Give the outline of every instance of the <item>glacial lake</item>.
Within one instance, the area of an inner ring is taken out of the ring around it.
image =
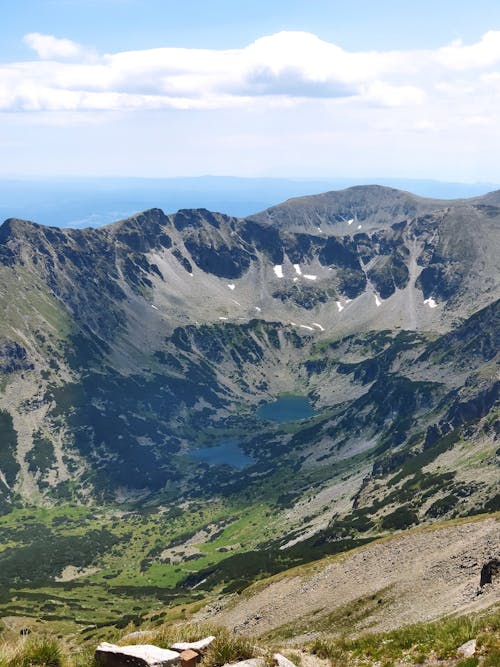
[[[234,468],[241,469],[253,463],[254,459],[244,453],[240,447],[238,439],[230,439],[212,447],[204,447],[190,452],[190,456],[195,459],[208,463],[210,465],[228,465]]]
[[[276,400],[259,406],[256,412],[257,416],[264,420],[282,423],[309,418],[316,414],[308,398],[304,396],[282,396]]]

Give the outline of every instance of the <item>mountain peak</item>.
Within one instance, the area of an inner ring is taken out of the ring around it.
[[[19,235],[29,230],[31,230],[42,227],[37,223],[17,218],[7,218],[0,226],[0,242],[5,242],[10,237]]]
[[[376,184],[353,186],[345,189],[289,199],[249,218],[261,222],[265,222],[294,231],[311,231],[314,227],[318,231],[327,228],[335,227],[335,232],[341,234],[382,227],[434,211],[454,203],[454,201],[445,200],[427,199],[402,190]]]

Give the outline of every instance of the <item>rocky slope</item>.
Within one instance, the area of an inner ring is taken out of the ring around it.
[[[322,632],[351,636],[365,632],[387,631],[412,623],[427,621],[452,614],[464,614],[495,606],[500,600],[500,580],[497,575],[486,585],[480,575],[490,562],[495,562],[500,552],[498,515],[494,518],[415,530],[375,542],[342,555],[331,557],[301,568],[296,568],[255,584],[239,595],[217,601],[197,615],[234,629],[239,633],[247,633],[300,643]]]

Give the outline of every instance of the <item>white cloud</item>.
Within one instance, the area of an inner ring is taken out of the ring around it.
[[[46,35],[38,33],[30,33],[25,35],[23,41],[38,54],[40,58],[45,60],[56,59],[71,59],[80,57],[85,53],[85,49],[79,44],[68,39],[63,39],[57,38],[51,35]]]
[[[457,40],[448,46],[439,50],[436,55],[436,62],[448,68],[458,70],[466,70],[491,67],[500,63],[500,31],[489,31],[484,35],[480,41],[475,44],[469,45],[464,45],[461,40]]]
[[[419,88],[412,86],[400,85],[402,86],[396,86],[380,81],[375,81],[367,86],[365,93],[365,98],[381,105],[390,107],[413,106],[420,106],[425,101],[425,92]]]
[[[99,55],[70,40],[34,33],[25,36],[24,40],[39,56],[40,60],[0,65],[0,110],[33,112],[126,111],[176,109],[255,109],[260,110],[297,107],[312,102],[330,104],[350,115],[355,110],[380,107],[388,110],[387,124],[407,121],[407,127],[422,129],[440,126],[447,114],[460,107],[464,118],[473,102],[470,115],[479,118],[497,116],[498,78],[500,74],[500,32],[487,32],[478,43],[466,46],[459,42],[434,50],[382,51],[346,51],[341,46],[323,41],[311,33],[286,31],[263,37],[240,49],[218,50],[186,48],[158,48]]]

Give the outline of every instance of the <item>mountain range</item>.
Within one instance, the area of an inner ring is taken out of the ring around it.
[[[412,525],[499,510],[498,386],[500,239],[500,191],[469,199],[437,200],[382,186],[359,186],[292,199],[250,217],[238,218],[202,209],[186,209],[170,215],[156,208],[99,228],[62,229],[10,218],[0,228],[0,509],[6,518],[22,508],[107,507],[113,512],[183,516],[221,502],[228,511],[166,541],[156,532],[140,570],[145,579],[191,559],[191,573],[179,570],[172,581],[184,591],[230,583],[234,590],[257,577]],[[33,541],[27,536],[0,553],[0,564],[19,562],[19,551],[34,559]],[[75,561],[73,553],[35,581],[18,572],[18,584],[53,582]],[[250,522],[235,536],[233,526],[260,507],[273,517],[271,530]],[[84,568],[99,561],[103,546],[93,532],[94,551],[77,566]],[[115,562],[109,572],[101,562],[99,576],[121,577]],[[209,554],[192,545],[216,543],[221,549]],[[289,399],[298,411],[284,418],[280,411]],[[116,542],[111,518],[106,543]]]

